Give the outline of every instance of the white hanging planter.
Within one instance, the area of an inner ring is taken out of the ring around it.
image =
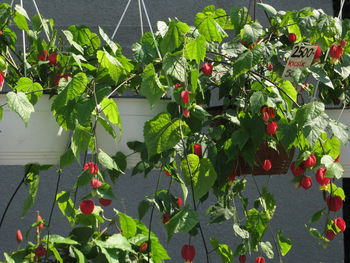
[[[27,128],[16,112],[9,110],[7,106],[4,106],[3,117],[0,123],[0,165],[24,165],[29,163],[50,164],[58,164],[61,155],[65,151],[69,141],[69,133],[61,129],[56,122],[50,110],[51,108],[52,100],[49,100],[49,95],[43,95],[34,107],[35,111],[31,115]],[[6,94],[0,94],[0,105],[6,103]]]
[[[128,156],[127,161],[127,168],[133,168],[140,160],[139,154],[131,154],[134,152],[127,147],[127,142],[132,141],[144,141],[143,132],[144,124],[146,121],[151,119],[161,112],[165,111],[169,100],[162,100],[159,102],[152,108],[147,100],[143,98],[114,98],[115,102],[117,103],[121,118],[122,124],[122,134],[120,138],[118,128],[114,127],[118,136],[117,140],[114,140],[99,124],[97,127],[96,134],[98,147],[110,155],[114,155],[117,152],[121,152]]]
[[[345,109],[341,114],[342,109],[326,109],[326,112],[328,116],[337,121],[339,117],[339,121],[350,127],[350,109]],[[344,172],[343,177],[348,178],[350,178],[350,145],[348,142],[346,145],[342,147],[342,150],[340,156],[340,162],[344,168]],[[349,136],[350,138],[350,133]]]

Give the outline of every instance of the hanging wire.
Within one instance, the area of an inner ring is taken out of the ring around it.
[[[144,10],[147,21],[150,28],[154,43],[155,44],[156,50],[160,59],[162,60],[162,57],[160,52],[158,46],[155,36],[149,16],[145,5],[144,0],[141,0]]]
[[[128,8],[131,2],[131,0],[129,0],[125,8],[119,21],[112,35],[111,39],[113,40],[119,28],[122,21],[123,20],[127,10],[128,10]]]
[[[39,16],[41,22],[44,29],[44,32],[48,40],[49,43],[51,41],[47,32],[44,27],[44,22],[41,15],[35,0],[32,0],[37,13]]]
[[[144,33],[143,26],[143,19],[142,12],[142,8],[140,0],[138,0],[138,7],[139,11],[140,23],[141,33],[141,37],[142,37]]]
[[[22,30],[23,46],[23,54],[24,70],[24,76],[26,77],[27,70],[26,65],[27,67],[26,52],[26,43],[25,32],[26,31]],[[23,0],[20,0],[21,7],[24,8],[23,5]]]

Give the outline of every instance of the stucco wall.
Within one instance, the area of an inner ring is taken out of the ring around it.
[[[290,182],[292,174],[281,176],[273,176],[270,180],[270,190],[278,197],[277,212],[272,224],[272,229],[283,229],[285,236],[291,238],[294,246],[292,251],[285,258],[285,262],[296,263],[303,262],[308,263],[325,262],[332,263],[343,262],[343,241],[342,236],[337,237],[326,250],[322,249],[308,233],[304,225],[314,212],[322,208],[322,197],[316,186],[307,191],[300,189],[296,190]],[[113,0],[98,1],[86,0],[36,0],[40,10],[44,16],[54,18],[58,27],[65,27],[72,24],[84,24],[96,29],[98,25],[103,27],[107,32],[111,33],[117,23],[127,1]],[[0,231],[0,253],[18,248],[15,239],[15,231],[20,228],[24,232],[35,219],[35,211],[39,210],[44,218],[48,219],[50,207],[54,196],[54,192],[57,176],[54,168],[50,171],[42,173],[39,197],[35,206],[27,215],[25,219],[20,218],[21,208],[26,195],[25,187],[21,189],[9,211],[4,224]],[[194,14],[210,3],[220,7],[229,7],[235,4],[246,5],[249,1],[240,1],[166,0],[153,0],[146,3],[153,25],[158,20],[165,20],[169,17],[175,16],[187,22],[192,24]],[[119,201],[114,204],[117,209],[137,218],[137,204],[146,195],[153,194],[156,172],[145,179],[140,174],[131,178],[128,174],[121,176],[114,188]],[[0,184],[1,188],[0,201],[0,213],[2,213],[10,197],[23,175],[23,167],[15,166],[0,166]],[[137,5],[137,1],[132,1],[126,17],[121,26],[117,35],[116,40],[127,47],[140,37],[140,29]],[[170,248],[171,262],[183,262],[179,252],[186,239],[186,235],[177,235],[167,246],[165,229],[160,222],[160,215],[156,214],[153,229],[163,241],[164,245]],[[204,233],[208,240],[212,236],[218,237],[220,241],[229,245],[234,248],[238,241],[233,233],[231,224],[209,226],[204,222]],[[274,5],[278,9],[288,10],[311,6],[324,9],[331,14],[331,0],[315,0],[306,2],[301,0],[291,1],[282,1],[272,0],[264,2]],[[74,167],[64,170],[60,187],[60,191],[69,189],[80,172],[80,167],[76,164]],[[68,231],[68,224],[57,209],[55,210],[51,233]],[[198,235],[193,239],[198,248],[195,262],[204,262],[204,252],[200,248],[201,239]],[[253,197],[257,196],[257,191],[251,177],[248,177],[249,185],[246,195]],[[25,1],[25,6],[31,15],[35,12],[31,1]],[[259,185],[263,186],[268,181],[267,177],[256,178]],[[212,262],[216,263],[221,261],[212,253]],[[162,183],[166,188],[168,178],[162,177]],[[279,262],[277,257],[267,262]],[[148,30],[144,16],[144,29]],[[84,190],[79,190],[79,196],[83,195]],[[208,202],[213,204],[213,198]],[[180,196],[180,191],[175,189]],[[268,234],[268,240],[272,241]],[[247,262],[253,262],[250,258]],[[261,11],[258,16],[262,17]]]

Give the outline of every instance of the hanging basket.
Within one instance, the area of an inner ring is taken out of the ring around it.
[[[58,164],[61,156],[66,149],[69,141],[69,133],[61,129],[56,122],[51,111],[51,102],[49,99],[49,95],[43,95],[34,107],[35,111],[31,115],[27,128],[16,112],[8,110],[8,106],[4,106],[3,117],[0,123],[0,165],[24,165],[29,163],[48,164]],[[6,94],[0,94],[0,104],[6,104]]]
[[[248,165],[243,158],[240,157],[234,167],[235,171],[239,174],[266,175],[275,175],[284,174],[288,173],[294,154],[294,148],[287,152],[281,144],[277,144],[277,150],[270,147],[265,143],[262,143],[256,153],[255,160],[255,165],[253,168]],[[206,109],[211,115],[216,116],[223,114],[224,110],[222,106],[217,106]],[[229,120],[220,117],[216,117],[212,122],[212,126],[227,125]],[[264,160],[271,160],[272,166],[269,171],[265,171],[262,167]]]
[[[241,157],[237,163],[236,171],[240,174],[265,175],[277,175],[284,174],[288,173],[294,154],[294,149],[287,152],[281,144],[277,144],[277,151],[269,146],[265,143],[261,144],[256,154],[255,160],[256,166],[250,167]],[[264,160],[271,160],[272,166],[270,170],[266,171],[261,167],[264,162]]]
[[[143,134],[144,122],[153,118],[158,114],[166,110],[166,107],[169,101],[167,100],[162,100],[152,107],[152,109],[147,99],[139,97],[120,97],[114,99],[118,107],[122,123],[122,131],[120,135],[119,128],[114,127],[118,137],[115,141],[111,135],[107,133],[101,125],[97,125],[96,134],[98,147],[110,155],[116,154],[117,152],[121,152],[127,156],[127,168],[132,168],[141,160],[139,154],[133,154],[132,150],[127,147],[127,142],[132,141],[138,141],[143,142],[144,140]]]

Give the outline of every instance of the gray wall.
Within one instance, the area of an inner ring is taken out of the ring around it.
[[[314,212],[322,208],[323,203],[321,194],[316,185],[307,191],[300,189],[296,190],[290,182],[292,174],[281,176],[272,176],[270,180],[270,191],[274,193],[278,199],[278,208],[272,224],[272,229],[283,229],[285,236],[291,238],[293,242],[293,249],[285,258],[285,262],[291,263],[308,262],[306,263],[327,262],[332,263],[343,262],[343,239],[341,234],[332,242],[326,250],[322,249],[308,233],[304,226]],[[65,27],[72,24],[84,24],[96,29],[98,25],[102,26],[106,31],[111,33],[117,23],[127,1],[61,0],[37,0],[40,10],[44,16],[54,18],[58,27]],[[39,197],[35,206],[24,219],[20,218],[21,208],[27,192],[23,187],[14,200],[3,226],[0,230],[0,253],[16,249],[15,233],[17,229],[22,229],[23,233],[36,218],[35,211],[39,209],[43,217],[47,220],[53,198],[57,176],[54,169],[48,172],[42,173]],[[192,23],[194,14],[210,3],[220,7],[229,7],[235,4],[246,5],[249,1],[236,1],[162,0],[146,1],[153,25],[158,20],[165,20],[169,17],[176,16],[181,20]],[[147,179],[144,179],[142,175],[131,177],[127,174],[121,177],[115,186],[115,193],[119,200],[114,204],[117,209],[137,218],[137,204],[146,195],[152,194],[155,184],[156,172]],[[10,197],[23,175],[23,167],[15,166],[0,166],[0,180],[1,184],[0,205],[0,213],[2,213]],[[137,5],[137,1],[132,1],[129,10],[116,38],[122,45],[127,47],[139,38],[140,34]],[[160,222],[160,215],[156,213],[153,229],[163,241],[164,246],[169,247],[171,262],[183,262],[180,255],[180,250],[188,237],[182,234],[178,235],[167,245],[165,229]],[[208,239],[213,236],[218,237],[221,242],[229,245],[234,248],[239,240],[233,235],[231,224],[219,225],[210,225],[203,223],[206,238]],[[331,14],[331,0],[316,0],[305,2],[301,0],[293,1],[283,1],[271,0],[265,2],[273,5],[278,9],[288,10],[311,6],[324,9]],[[80,167],[76,164],[74,167],[64,170],[60,186],[60,191],[69,189],[80,173]],[[55,210],[52,225],[52,233],[69,232],[69,226],[58,210]],[[201,250],[200,237],[198,236],[193,239],[197,247],[197,256],[194,262],[204,262],[204,251]],[[257,192],[251,177],[248,177],[249,185],[246,194],[251,198],[257,197]],[[31,15],[35,13],[31,1],[25,1],[26,7]],[[257,182],[261,186],[267,183],[268,177],[257,177]],[[166,188],[168,178],[162,176],[162,183]],[[212,253],[212,263],[220,262],[216,256]],[[181,195],[180,189],[173,189],[176,194]],[[144,18],[145,30],[149,29]],[[79,196],[83,195],[84,189],[79,191]],[[277,258],[267,262],[279,262]],[[214,201],[210,198],[208,205]],[[253,262],[252,257],[247,262]],[[267,239],[272,241],[268,234]]]

